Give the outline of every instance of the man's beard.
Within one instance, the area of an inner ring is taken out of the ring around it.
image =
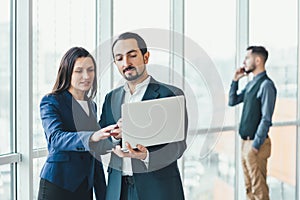
[[[245,70],[245,73],[248,74],[254,71],[256,68],[255,64],[253,64],[252,66],[251,64],[251,69],[247,70]]]
[[[145,67],[143,72],[139,74],[134,66],[130,66],[128,67],[124,70],[123,71],[124,75],[122,76],[128,81],[132,81],[136,80],[143,75],[143,74],[145,70]],[[125,72],[128,70],[132,70],[136,71],[136,74],[134,75],[127,75],[126,77]]]

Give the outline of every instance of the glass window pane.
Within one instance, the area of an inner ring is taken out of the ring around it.
[[[271,142],[272,146],[271,152],[271,156],[268,161],[268,182],[270,190],[270,199],[295,199],[296,171],[296,127],[291,126],[289,127],[275,127],[271,128],[270,135]]]
[[[297,116],[297,27],[297,0],[279,1],[266,0],[264,1],[254,0],[250,2],[250,45],[263,45],[269,50],[269,58],[267,62],[266,67],[268,73],[274,82],[277,88],[277,97],[273,119],[273,122],[295,121]],[[269,160],[268,173],[268,181],[270,189],[270,198],[283,199],[295,199],[296,165],[296,127],[273,127],[270,131],[270,136],[272,144],[272,153]],[[266,16],[266,9],[268,13]]]
[[[187,96],[187,106],[192,108],[193,112],[197,112],[202,114],[193,113],[189,113],[189,119],[196,118],[191,116],[198,115],[198,122],[196,126],[191,128],[196,130],[210,128],[213,118],[216,113],[225,112],[226,119],[224,124],[220,122],[220,125],[231,126],[235,124],[234,109],[230,109],[227,105],[227,99],[229,87],[231,82],[235,67],[235,46],[236,40],[235,36],[236,18],[236,1],[232,0],[225,2],[221,1],[190,0],[185,2],[185,34],[204,51],[207,56],[196,56],[192,62],[196,64],[185,62],[185,84],[191,88],[193,97]],[[189,134],[188,141],[189,146],[185,155],[184,182],[185,192],[187,199],[234,199],[235,161],[234,152],[235,132],[222,132],[221,136],[216,133],[202,134],[195,136]],[[220,92],[224,97],[224,106],[216,107],[212,104],[213,93],[210,82],[211,77],[218,78],[221,83]],[[208,76],[205,75],[212,66],[216,74]],[[201,64],[205,63],[204,59],[209,60],[210,66]],[[204,150],[208,154],[204,157],[200,156]],[[197,166],[199,169],[196,174],[193,165]],[[192,102],[188,99],[196,98],[196,102]],[[188,51],[191,47],[185,46]],[[220,140],[216,143],[218,136]]]
[[[33,199],[37,199],[38,195],[39,186],[40,180],[40,173],[43,166],[46,161],[46,160],[45,156],[44,158],[37,158],[33,160]]]
[[[0,14],[0,48],[1,52],[0,57],[0,113],[0,125],[1,129],[0,136],[1,137],[0,144],[0,154],[12,152],[11,140],[12,134],[12,113],[13,115],[12,108],[12,77],[13,77],[11,72],[12,68],[12,64],[11,62],[12,58],[11,51],[11,35],[10,28],[11,30],[10,7],[10,0],[1,1]]]
[[[297,0],[278,1],[268,0],[262,1],[258,0],[250,1],[250,45],[263,45],[269,50],[269,58],[266,64],[266,68],[268,73],[274,82],[277,88],[277,100],[274,115],[274,121],[292,121],[296,120],[296,112],[297,76],[297,4]]]
[[[13,199],[13,188],[14,184],[13,179],[13,174],[12,165],[3,165],[1,166],[0,167],[0,194],[1,200],[9,200]]]
[[[129,0],[125,1],[121,0],[113,0],[113,35],[117,35],[127,31],[131,31],[136,32],[135,29],[142,29],[147,28],[169,30],[170,26],[170,1],[152,0],[154,1],[140,0]],[[147,69],[150,75],[151,75],[158,80],[164,82],[169,82],[169,49],[162,49],[157,46],[152,46],[151,41],[151,35],[144,31],[141,35],[144,39],[147,45],[150,52],[150,57]],[[122,78],[116,68],[114,68],[114,87],[117,85],[122,83]],[[169,38],[167,38],[167,42],[169,42]],[[154,38],[158,40],[161,38]]]
[[[200,147],[207,142],[206,137],[204,134],[199,135],[191,140],[187,142],[191,144],[185,153],[184,166],[184,186],[186,198],[188,200],[200,199],[203,200],[210,200],[212,199],[217,200],[230,199],[234,199],[234,190],[235,168],[234,143],[235,133],[231,131],[229,132],[222,132],[220,139],[217,143],[214,144],[214,148],[211,153],[207,156],[203,158],[200,157],[200,153],[202,149]]]
[[[136,29],[147,28],[154,28],[169,29],[170,17],[169,9],[170,5],[170,1],[152,0],[153,1],[141,0],[113,0],[113,16],[114,24],[113,22],[114,27],[113,28],[114,34],[119,34],[123,32],[132,30]]]
[[[193,66],[186,62],[185,70],[186,76],[186,84],[190,85],[197,100],[197,106],[203,115],[199,116],[199,127],[209,127],[212,119],[212,111],[215,105],[212,105],[212,98],[210,88],[206,85],[208,79],[217,78],[223,83],[224,91],[220,87],[220,91],[224,96],[225,100],[224,104],[226,117],[224,125],[234,125],[234,109],[230,109],[227,105],[227,99],[229,87],[232,79],[235,67],[235,47],[236,39],[235,35],[236,19],[236,1],[232,0],[226,1],[219,1],[215,0],[211,1],[199,0],[190,0],[185,2],[185,34],[201,47],[203,50],[213,62],[213,66],[203,66],[201,65],[203,57],[199,56],[195,61],[195,63],[199,63],[199,66]],[[217,75],[204,76],[203,72],[209,67],[215,67]],[[189,49],[188,45],[185,49]],[[217,110],[221,112],[225,111]]]
[[[34,148],[45,147],[46,144],[40,120],[39,111],[39,104],[42,97],[47,93],[51,92],[54,83],[61,58],[68,49],[75,46],[81,46],[85,48],[93,54],[96,48],[95,44],[96,34],[96,8],[95,10],[96,2],[92,1],[79,0],[75,1],[69,0],[64,0],[42,1],[34,0],[33,3],[33,93],[33,102],[34,108],[33,113],[34,121],[33,125],[34,129],[33,138],[33,144]]]

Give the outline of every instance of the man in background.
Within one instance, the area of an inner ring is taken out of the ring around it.
[[[267,160],[270,156],[271,152],[271,142],[269,136],[268,137],[269,128],[272,124],[272,117],[274,109],[276,97],[276,89],[273,82],[267,75],[265,67],[265,64],[268,58],[268,52],[263,46],[252,46],[248,47],[243,67],[236,69],[229,93],[229,106],[234,106],[242,102],[244,103],[239,129],[239,133],[242,140],[241,148],[242,160],[242,164],[246,189],[247,200],[269,200],[269,189],[266,182],[267,172]],[[238,85],[238,81],[243,77],[247,76],[249,73],[253,73],[254,77],[252,81],[248,82],[244,89],[237,95]]]

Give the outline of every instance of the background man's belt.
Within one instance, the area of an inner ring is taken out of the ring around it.
[[[254,140],[254,135],[253,137],[249,136],[242,136],[240,137],[244,140]],[[267,137],[265,138],[268,138],[268,134]]]

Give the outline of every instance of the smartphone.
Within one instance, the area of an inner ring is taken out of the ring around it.
[[[249,72],[251,71],[246,71],[245,67],[242,67],[242,71],[247,74],[251,73]]]
[[[120,133],[113,132],[114,129],[118,129],[119,127],[117,124],[112,131],[111,129],[110,136],[116,136]]]
[[[116,136],[120,133],[115,132],[110,132],[110,136]]]

